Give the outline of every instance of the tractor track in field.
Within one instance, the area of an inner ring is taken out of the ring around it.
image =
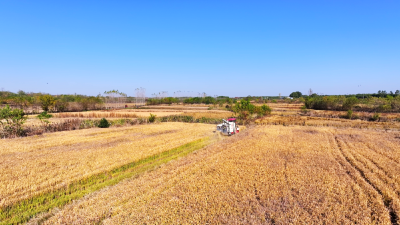
[[[380,196],[380,198],[384,204],[389,213],[391,224],[396,225],[400,224],[398,223],[399,217],[396,212],[393,208],[392,203],[393,199],[389,198],[387,198],[381,189],[368,178],[365,172],[360,166],[356,165],[356,163],[352,160],[350,158],[351,156],[354,160],[358,160],[350,153],[346,154],[344,150],[344,144],[341,143],[341,141],[338,136],[333,134],[335,142],[336,145],[339,150],[339,152],[340,156],[344,158],[347,164],[352,168],[357,171],[360,176],[364,182],[374,189]],[[346,167],[341,160],[336,159],[340,165],[344,168],[349,176],[357,183],[357,180]],[[356,162],[363,164],[363,162],[359,161]]]
[[[399,179],[385,169],[386,168],[382,166],[373,158],[375,157],[371,157],[371,155],[360,152],[357,152],[357,154],[358,154],[364,158],[366,160],[374,165],[378,170],[383,172],[385,177],[382,179],[388,180],[392,180],[398,182],[400,182],[400,179]],[[377,155],[382,156],[387,159],[388,159],[393,162],[395,162],[393,159],[392,161],[390,157],[385,157],[385,155],[379,153],[372,149],[366,144],[363,145],[369,150]],[[394,190],[399,197],[400,197],[400,191]]]
[[[377,154],[378,154],[394,162],[399,164],[400,162],[399,160],[392,157],[391,156],[378,151],[370,146],[367,142],[366,144],[364,144],[366,147]]]

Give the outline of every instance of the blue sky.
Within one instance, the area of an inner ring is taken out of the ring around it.
[[[155,92],[166,91],[171,95],[177,91],[205,92],[209,95],[245,96],[250,95],[288,95],[293,91],[307,92],[311,87],[314,92],[326,94],[371,93],[380,90],[394,91],[400,88],[400,1],[332,1],[150,1],[0,1],[0,88],[15,92],[19,90],[57,94],[77,93],[91,95],[114,89],[133,95],[136,87],[144,87],[148,96]]]

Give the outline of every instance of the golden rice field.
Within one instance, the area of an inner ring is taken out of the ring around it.
[[[259,125],[207,147],[179,160],[173,161],[156,170],[147,173],[139,177],[126,180],[87,196],[66,206],[60,210],[54,210],[43,218],[45,224],[230,224],[399,224],[400,206],[400,131],[388,132],[349,128],[290,126]]]
[[[52,190],[67,186],[74,181],[84,179],[91,176],[146,157],[166,151],[196,140],[213,135],[214,125],[174,123],[161,123],[163,124],[141,125],[129,127],[101,129],[99,128],[51,133],[23,138],[5,139],[0,139],[0,209],[22,200],[30,198]]]

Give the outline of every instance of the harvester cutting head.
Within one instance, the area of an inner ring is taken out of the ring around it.
[[[236,123],[236,118],[228,118],[228,120],[224,120],[223,118],[223,123],[217,125],[217,131],[221,132],[222,134],[227,135],[229,136],[234,134],[239,133],[239,128]]]

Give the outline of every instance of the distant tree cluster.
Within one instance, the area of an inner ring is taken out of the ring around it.
[[[243,99],[239,102],[237,102],[233,108],[233,110],[237,115],[238,113],[238,118],[244,122],[249,121],[247,120],[252,119],[254,114],[258,117],[262,117],[266,115],[271,114],[271,108],[265,104],[261,106],[256,106],[250,103],[250,101],[245,99]]]
[[[355,95],[351,96],[318,96],[320,95],[307,96],[305,99],[305,104],[306,108],[310,109],[325,110],[355,110],[359,111],[380,112],[400,112],[400,93],[392,95],[388,94],[380,95],[383,97],[374,97],[372,94],[370,95],[359,98],[359,97]]]
[[[7,105],[18,108],[23,110],[27,110],[28,108],[32,111],[38,112],[40,109],[47,112],[53,112],[76,111],[87,110],[101,108],[103,103],[103,99],[100,95],[96,96],[74,95],[52,95],[41,93],[27,93],[23,91],[19,91],[18,93],[14,93],[6,91],[0,91],[0,104]],[[74,108],[71,108],[71,103],[73,103]]]
[[[174,103],[178,103],[180,99],[171,97],[165,97],[167,98],[163,98],[157,99],[159,98],[153,98],[147,99],[147,105],[151,105],[164,104],[169,104],[169,105]]]

